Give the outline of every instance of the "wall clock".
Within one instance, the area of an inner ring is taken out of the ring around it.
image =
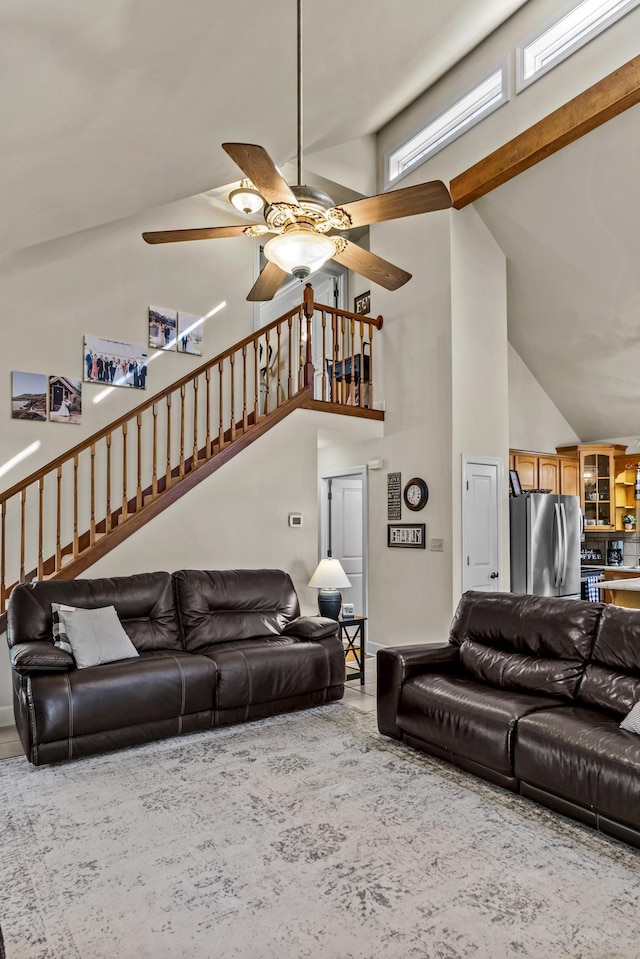
[[[406,506],[411,510],[418,511],[424,508],[428,500],[429,494],[428,488],[426,482],[420,478],[416,477],[409,480],[405,486],[403,496]]]

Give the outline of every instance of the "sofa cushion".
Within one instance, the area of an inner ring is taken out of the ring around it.
[[[138,652],[119,622],[115,608],[111,606],[94,609],[71,608],[63,606],[58,612],[77,668],[86,668],[116,661],[138,657]]]
[[[640,610],[628,609],[606,604],[601,618],[590,662],[578,690],[577,699],[584,704],[608,710],[619,716],[627,714],[633,705],[640,700]]]
[[[207,658],[181,652],[142,652],[138,658],[57,674],[39,674],[31,677],[31,711],[37,727],[37,742],[43,743],[172,718],[213,708],[216,678],[215,665]]]
[[[182,570],[175,573],[174,577],[185,641],[185,649],[198,650],[213,643],[225,643],[230,641],[280,635],[286,624],[299,615],[298,599],[290,576],[282,570],[263,569],[259,570],[234,570],[216,571]]]
[[[451,627],[450,641],[459,646],[462,665],[476,679],[509,689],[533,690],[571,699],[575,696],[594,642],[602,605],[578,601],[518,594],[469,591],[461,599]]]
[[[152,572],[112,578],[38,581],[16,586],[12,591],[8,607],[7,636],[10,648],[18,642],[35,641],[53,641],[52,602],[86,609],[113,605],[125,631],[138,651],[161,649],[179,650],[183,649],[172,578],[168,572]]]
[[[470,678],[433,673],[421,675],[405,682],[401,692],[397,718],[397,724],[404,732],[455,756],[459,756],[508,776],[513,774],[512,752],[514,732],[519,718],[533,711],[563,705],[561,699],[495,688],[481,684]]]
[[[520,780],[571,800],[596,812],[640,829],[640,737],[618,727],[618,718],[599,711],[578,706],[568,706],[560,710],[540,711],[522,718],[518,723],[515,752],[515,773]]]
[[[635,704],[627,715],[620,724],[620,728],[640,735],[640,701]]]
[[[200,654],[209,658],[215,663],[217,674],[216,707],[221,710],[286,699],[344,683],[345,673],[344,655],[341,643],[335,638],[306,641],[286,636],[271,636],[213,644],[200,649]]]

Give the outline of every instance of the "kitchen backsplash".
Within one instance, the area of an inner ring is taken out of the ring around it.
[[[623,566],[638,566],[640,561],[640,533],[636,532],[631,534],[627,533],[623,534],[612,532],[594,535],[586,532],[585,541],[581,545],[581,559],[583,563],[606,563],[606,556],[607,542],[613,540],[620,540],[623,544]],[[596,554],[593,559],[582,556],[590,551]],[[601,553],[601,559],[597,557],[597,553]]]

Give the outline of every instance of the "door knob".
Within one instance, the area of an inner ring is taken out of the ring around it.
[[[499,577],[499,573],[497,572],[493,572],[490,574],[490,578],[492,579],[496,579]]]

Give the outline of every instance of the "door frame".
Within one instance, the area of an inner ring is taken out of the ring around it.
[[[368,489],[368,469],[367,465],[365,465],[324,472],[319,475],[318,500],[319,505],[318,520],[318,562],[325,557],[328,540],[328,500],[327,495],[328,487],[327,480],[352,476],[360,476],[362,483],[362,547],[363,569],[363,586],[362,590],[363,616],[368,616]]]
[[[348,270],[337,262],[329,260],[323,266],[319,272],[332,275],[337,281],[337,302],[333,304],[325,304],[340,309],[347,309],[347,285]],[[299,301],[301,302],[306,281],[313,283],[313,273],[306,280],[301,281],[293,276],[283,283],[274,296],[274,301],[286,297],[297,287],[300,291]],[[255,283],[266,261],[263,254],[264,242],[257,241],[254,245],[254,260],[253,267]],[[253,323],[254,331],[261,328],[261,302],[253,302]]]
[[[468,541],[468,533],[469,509],[467,505],[466,488],[468,467],[473,463],[497,467],[496,510],[497,560],[497,567],[500,575],[499,584],[499,591],[507,591],[503,583],[503,550],[502,546],[503,528],[503,507],[504,461],[502,457],[479,455],[462,454],[461,507],[461,592],[465,593],[466,569],[466,561]]]

